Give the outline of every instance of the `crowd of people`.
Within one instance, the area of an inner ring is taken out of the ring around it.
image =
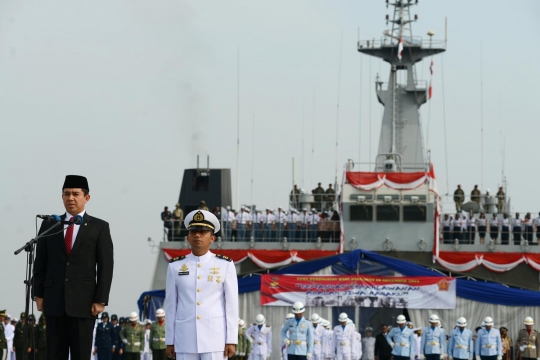
[[[108,312],[103,312],[95,324],[94,331],[94,339],[92,351],[89,355],[90,360],[132,359],[131,354],[137,354],[137,359],[144,360],[165,360],[165,326],[164,321],[165,313],[163,309],[157,309],[155,322],[148,320],[140,321],[136,312],[132,312],[128,317],[119,317],[115,313],[109,318]],[[0,359],[5,360],[45,360],[47,351],[46,324],[46,317],[41,313],[37,325],[33,313],[28,316],[28,329],[25,334],[26,317],[24,312],[20,314],[20,319],[11,316],[4,311],[0,311]]]
[[[334,242],[339,241],[340,233],[340,218],[338,212],[333,210],[319,211],[315,208],[298,210],[293,208],[288,211],[280,206],[276,209],[267,208],[263,211],[249,206],[241,206],[240,211],[227,206],[223,209],[218,206],[211,211],[222,223],[222,230],[216,235],[224,241],[244,242],[252,240],[258,242],[276,242],[283,241],[286,237],[289,242],[316,242],[320,238],[322,242]],[[182,208],[178,202],[175,210],[171,213],[166,206],[161,214],[165,232],[165,238],[169,241],[183,241],[187,233],[182,224],[184,217]],[[209,211],[204,200],[199,205],[199,210]]]
[[[442,360],[446,359],[451,360],[502,360],[539,358],[540,340],[538,332],[533,329],[534,322],[531,317],[524,318],[524,329],[520,330],[514,345],[506,327],[494,328],[493,318],[487,316],[481,325],[473,330],[469,329],[466,318],[460,316],[451,330],[443,327],[438,316],[433,313],[429,318],[429,325],[424,327],[416,327],[402,315],[398,315],[395,327],[383,323],[380,327],[380,333],[374,336],[373,328],[358,329],[346,313],[341,313],[338,319],[339,325],[332,327],[330,322],[322,318],[317,314],[312,314],[309,322],[303,318],[302,303],[298,302],[293,305],[293,311],[287,315],[279,332],[281,355],[272,355],[272,327],[266,324],[264,314],[258,314],[253,325],[247,328],[244,320],[239,320],[239,337],[236,358],[240,360],[273,359],[290,360],[292,354],[305,354],[308,360],[336,359],[341,360]]]

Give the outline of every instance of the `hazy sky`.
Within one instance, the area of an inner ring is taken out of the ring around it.
[[[150,287],[156,258],[147,244],[146,238],[161,239],[162,226],[159,215],[164,205],[174,206],[178,197],[184,168],[195,166],[197,154],[210,156],[210,167],[231,168],[236,185],[237,52],[240,56],[240,202],[275,207],[286,204],[292,181],[292,157],[296,159],[296,183],[309,190],[318,182],[333,183],[336,169],[335,145],[340,49],[342,45],[339,127],[339,183],[343,164],[350,158],[364,162],[375,160],[382,110],[376,99],[373,83],[377,73],[387,82],[389,68],[385,63],[357,53],[358,28],[362,39],[380,38],[386,26],[383,18],[389,11],[382,0],[230,1],[165,1],[0,1],[0,230],[5,259],[1,278],[0,306],[13,315],[23,310],[25,256],[13,257],[13,251],[33,236],[35,213],[62,213],[61,188],[65,174],[82,174],[89,178],[92,198],[86,209],[90,214],[109,221],[115,245],[116,264],[109,311],[126,314],[135,309],[138,296]],[[535,182],[540,175],[535,152],[540,132],[540,92],[539,1],[422,1],[412,11],[420,16],[413,33],[423,36],[432,29],[437,39],[444,39],[444,18],[448,17],[448,52],[435,58],[434,99],[422,107],[423,130],[430,119],[429,145],[442,194],[461,183],[467,192],[481,180],[481,80],[483,76],[484,160],[484,187],[494,191],[501,182],[503,142],[506,146],[505,169],[514,208],[523,212],[540,210]],[[443,123],[443,73],[447,123],[448,163],[445,159]],[[430,80],[427,60],[417,65],[418,79]]]

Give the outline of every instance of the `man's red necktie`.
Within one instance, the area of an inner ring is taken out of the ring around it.
[[[65,238],[65,243],[67,254],[70,255],[72,249],[72,245],[74,226],[76,225],[69,225],[66,231]],[[73,221],[73,217],[72,217],[68,220],[71,222]]]

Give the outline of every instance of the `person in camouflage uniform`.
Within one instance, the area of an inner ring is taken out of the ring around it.
[[[131,323],[126,325],[120,333],[121,340],[124,345],[124,360],[140,360],[140,356],[144,349],[145,335],[145,330],[138,322],[139,317],[138,317],[137,313],[133,312],[130,315],[129,320]]]
[[[245,358],[246,354],[246,349],[248,340],[247,339],[245,333],[246,329],[245,322],[244,320],[240,319],[238,325],[238,342],[235,355],[235,359],[239,360],[243,360]]]
[[[165,330],[165,311],[162,309],[158,309],[156,312],[156,316],[157,320],[151,324],[149,341],[150,343],[150,348],[152,351],[152,360],[166,360],[166,353]]]
[[[46,320],[45,315],[42,314],[39,319],[39,322],[35,329],[35,346],[36,360],[46,360]]]

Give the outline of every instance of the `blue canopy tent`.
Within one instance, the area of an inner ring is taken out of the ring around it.
[[[445,276],[438,271],[404,260],[394,258],[363,250],[356,250],[351,252],[309,261],[302,262],[286,266],[269,272],[273,274],[295,274],[308,275],[330,266],[332,267],[332,273],[337,275],[346,274],[356,274],[389,275],[394,272],[407,276]],[[481,281],[465,278],[458,278],[456,282],[457,288],[456,293],[457,297],[478,302],[497,305],[514,306],[540,306],[540,292],[513,288],[497,283]],[[155,310],[163,306],[165,295],[165,290],[155,290],[143,293],[138,300],[138,304],[141,318],[155,319]],[[260,274],[251,274],[238,279],[239,293],[244,294],[260,290]]]

